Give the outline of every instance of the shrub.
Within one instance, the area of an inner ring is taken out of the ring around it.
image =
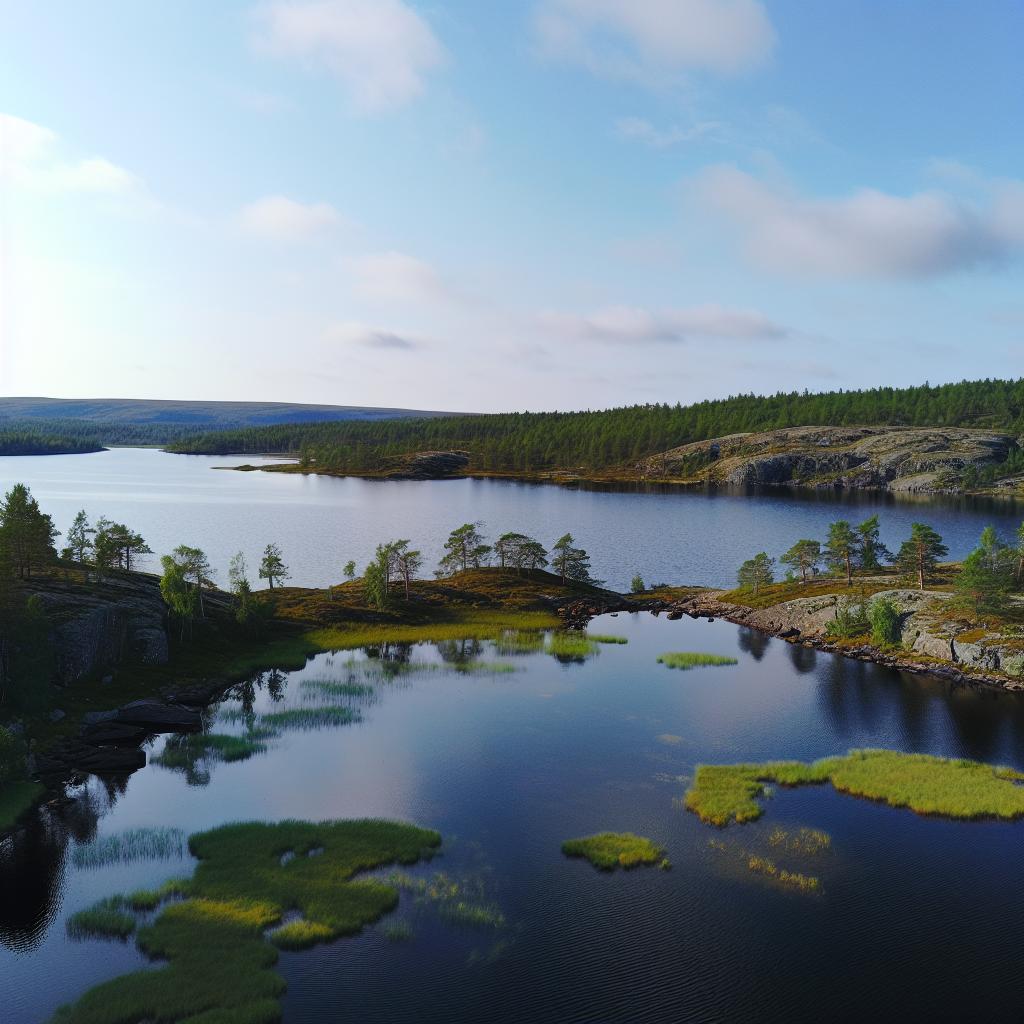
[[[630,592],[636,594],[644,592],[645,588],[644,581],[641,575],[638,573],[632,578]]]
[[[864,603],[847,602],[837,603],[835,617],[826,627],[825,634],[831,638],[847,639],[860,636],[868,632],[870,625]]]
[[[888,598],[879,598],[872,603],[868,613],[871,629],[872,642],[880,646],[899,644],[901,638],[900,619],[899,611],[894,603]]]

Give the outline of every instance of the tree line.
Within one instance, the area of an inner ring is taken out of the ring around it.
[[[777,559],[787,568],[787,581],[808,584],[823,574],[844,580],[851,587],[855,576],[865,577],[887,572],[902,575],[922,590],[934,581],[942,559],[948,555],[948,549],[939,533],[926,523],[913,523],[909,534],[894,554],[881,542],[879,517],[875,514],[856,526],[843,519],[830,523],[825,541],[805,538],[799,540]],[[977,616],[1006,614],[1014,604],[1013,595],[1024,590],[1024,526],[1023,522],[1012,541],[1005,541],[991,525],[982,530],[978,545],[958,567],[951,581],[955,595],[952,606]],[[739,587],[756,595],[762,587],[776,583],[776,560],[763,551],[742,563],[736,576]]]
[[[651,404],[599,411],[467,415],[370,421],[351,421],[292,424],[217,431],[185,439],[169,447],[175,452],[217,454],[297,454],[306,466],[336,472],[372,472],[386,468],[388,460],[416,449],[458,449],[470,452],[470,469],[485,471],[533,472],[555,469],[595,470],[625,465],[684,444],[734,433],[806,425],[973,426],[1012,430],[1024,430],[1024,379],[968,381],[952,384],[815,393],[794,392],[763,396],[747,394],[689,405]]]

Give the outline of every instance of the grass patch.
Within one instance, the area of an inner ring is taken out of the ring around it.
[[[268,747],[264,741],[268,737],[266,733],[240,736],[215,733],[178,734],[169,739],[160,755],[154,758],[155,763],[171,769],[191,769],[197,761],[205,758],[223,762],[234,762],[246,760],[257,754],[265,752]]]
[[[657,662],[665,665],[670,668],[682,670],[688,670],[699,667],[735,665],[739,662],[735,658],[719,655],[695,652],[668,652],[658,656]]]
[[[273,969],[278,956],[275,945],[294,949],[354,933],[395,907],[399,896],[395,888],[378,880],[352,881],[354,874],[394,862],[411,863],[441,843],[439,834],[406,824],[376,820],[312,823],[288,821],[275,824],[249,823],[226,826],[190,837],[190,849],[200,862],[189,885],[190,898],[168,905],[153,924],[138,931],[138,946],[151,957],[168,961],[164,968],[134,972],[97,986],[53,1017],[60,1024],[124,1024],[141,1020],[157,1020],[164,1024],[269,1024],[280,1019],[284,980]],[[299,912],[303,919],[284,926],[265,936],[290,910]],[[295,855],[282,864],[284,853]]]
[[[260,724],[276,729],[291,729],[308,730],[343,726],[362,720],[359,712],[348,706],[326,705],[321,707],[310,707],[287,709],[270,713],[260,716]]]
[[[768,837],[768,844],[774,848],[783,849],[791,853],[806,856],[818,855],[831,849],[831,838],[828,833],[815,829],[802,827],[793,831],[788,831],[780,827],[775,827]]]
[[[566,856],[586,858],[597,869],[609,871],[621,868],[631,869],[643,865],[652,865],[662,861],[664,851],[646,838],[630,833],[603,832],[591,836],[564,841],[561,850]]]
[[[810,876],[778,867],[773,860],[756,855],[751,855],[748,859],[747,864],[748,870],[754,873],[764,875],[784,886],[806,892],[815,892],[820,890],[820,880],[814,876]]]
[[[596,634],[588,632],[586,635],[588,639],[596,643],[614,645],[624,645],[628,643],[628,638],[622,636],[609,634]]]
[[[485,900],[482,886],[459,882],[441,871],[428,878],[418,878],[403,872],[393,872],[388,877],[388,882],[416,895],[419,901],[436,904],[439,916],[448,923],[479,928],[500,928],[506,925],[505,916],[497,906]]]
[[[686,794],[685,805],[707,823],[721,826],[755,819],[764,812],[758,798],[765,794],[764,783],[771,782],[784,786],[831,783],[840,792],[909,809],[924,815],[935,815],[964,820],[984,818],[1015,819],[1024,816],[1024,788],[1016,783],[1024,779],[1024,773],[972,761],[948,759],[928,755],[869,749],[852,751],[847,755],[812,762],[776,762],[720,766],[698,765],[692,787]]]
[[[186,838],[183,830],[166,827],[146,827],[126,830],[99,838],[87,844],[76,846],[72,854],[73,865],[78,868],[96,868],[118,863],[123,864],[145,860],[162,860],[184,857],[186,850]]]
[[[89,908],[72,915],[67,922],[67,932],[71,937],[80,939],[97,937],[125,939],[134,932],[136,925],[136,917],[127,910],[128,905],[125,897],[115,896],[101,900]]]
[[[374,687],[368,684],[351,681],[340,681],[325,679],[308,679],[301,682],[300,686],[303,691],[322,695],[326,697],[340,698],[345,697],[364,700],[372,697],[375,692]]]
[[[578,632],[555,632],[548,637],[544,649],[545,653],[563,661],[581,661],[599,652],[599,645],[585,634]]]
[[[23,780],[7,783],[0,787],[0,832],[13,826],[22,815],[26,813],[45,792],[45,787],[38,783]]]

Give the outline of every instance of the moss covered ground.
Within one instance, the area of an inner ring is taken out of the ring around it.
[[[295,950],[357,932],[397,905],[398,890],[377,879],[353,880],[355,874],[390,863],[411,864],[441,844],[439,834],[407,824],[376,820],[311,823],[287,821],[276,824],[250,823],[229,825],[190,837],[190,849],[200,862],[187,886],[187,898],[168,903],[153,924],[138,929],[137,944],[148,956],[167,962],[165,967],[128,974],[94,987],[75,1003],[59,1010],[54,1024],[135,1024],[146,1019],[171,1024],[257,1024],[279,1020],[284,981],[274,970],[278,946]],[[299,918],[267,934],[289,911],[299,913]],[[128,916],[118,899],[105,909]],[[105,924],[113,929],[113,916]]]
[[[920,814],[962,819],[994,818],[1009,819],[1024,817],[1024,788],[1017,783],[1024,779],[1024,773],[972,761],[870,749],[851,751],[848,755],[811,762],[783,761],[760,764],[698,765],[692,786],[685,796],[685,805],[705,822],[719,826],[754,820],[764,812],[759,798],[765,796],[765,783],[772,782],[784,786],[830,783],[840,792],[915,811]]]
[[[562,845],[562,851],[566,856],[586,859],[599,870],[611,871],[620,868],[628,869],[645,865],[653,865],[663,861],[664,851],[650,840],[632,833],[603,832],[598,834],[565,841]]]

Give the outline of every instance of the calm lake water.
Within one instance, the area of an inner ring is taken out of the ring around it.
[[[299,475],[213,471],[245,461],[237,457],[178,456],[147,449],[118,449],[90,455],[0,458],[0,489],[26,482],[62,531],[83,506],[93,519],[103,515],[139,529],[156,554],[148,559],[150,569],[158,568],[158,556],[183,543],[205,549],[223,586],[230,556],[243,549],[253,571],[267,542],[280,544],[295,585],[324,586],[341,581],[343,564],[353,558],[361,570],[379,542],[406,537],[424,552],[428,570],[435,566],[449,531],[464,522],[482,520],[491,539],[510,529],[530,533],[549,546],[567,530],[591,553],[595,575],[623,590],[637,571],[649,582],[732,585],[739,562],[764,549],[775,557],[801,537],[824,538],[828,522],[841,517],[857,522],[877,512],[881,516],[883,539],[895,550],[914,520],[923,519],[941,532],[955,559],[972,550],[984,525],[993,524],[1011,538],[1024,512],[1010,503],[959,499],[925,501],[882,494],[686,492],[638,492],[577,489],[486,480],[384,482]]]
[[[388,816],[439,829],[445,838],[440,857],[409,872],[423,879],[443,870],[474,901],[503,915],[499,927],[474,927],[448,922],[441,905],[404,891],[396,912],[354,938],[281,957],[286,1022],[423,1022],[955,1020],[1019,1021],[1024,1013],[1022,823],[957,823],[920,817],[817,787],[775,793],[760,822],[716,831],[680,807],[696,763],[820,756],[862,746],[878,746],[1024,765],[1024,703],[1009,695],[981,694],[784,644],[727,624],[622,615],[597,620],[593,628],[629,638],[581,664],[564,664],[541,652],[517,656],[450,645],[389,649],[386,662],[361,652],[319,656],[300,673],[264,677],[212,711],[212,729],[238,732],[243,714],[317,704],[309,679],[357,679],[373,692],[353,702],[363,720],[344,727],[282,732],[266,753],[240,763],[199,762],[177,771],[156,764],[164,739],[153,742],[149,766],[118,784],[92,780],[63,812],[42,812],[27,832],[0,848],[0,979],[4,1022],[38,1022],[93,984],[144,964],[132,943],[68,939],[65,919],[103,896],[191,873],[190,857],[95,868],[75,867],[75,850],[90,840],[135,827],[164,825],[190,832],[233,820]],[[559,853],[562,840],[606,829],[637,831],[665,847],[674,869],[605,874]],[[785,890],[746,870],[750,853],[768,854],[782,866],[821,878],[819,894]],[[791,854],[770,845],[771,831],[807,826],[829,832],[833,847],[817,856]],[[655,664],[666,650],[701,650],[735,656],[737,666],[678,672]],[[516,672],[461,674],[449,669],[459,657],[514,663]],[[396,921],[408,925],[405,941],[389,939]],[[396,661],[423,666],[417,671],[388,671]]]

